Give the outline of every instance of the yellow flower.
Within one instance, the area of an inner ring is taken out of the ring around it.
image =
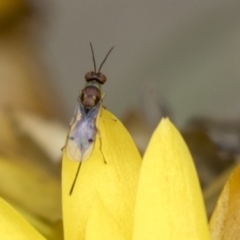
[[[153,134],[141,165],[141,159],[131,138],[118,119],[105,109],[101,109],[96,125],[99,130],[92,154],[88,160],[82,164],[81,170],[72,195],[68,195],[79,163],[68,160],[64,153],[63,160],[63,174],[62,189],[63,211],[65,240],[82,239],[86,240],[109,239],[119,240],[164,239],[177,239],[206,240],[210,239],[205,210],[198,180],[190,153],[179,132],[168,119],[163,119]],[[210,223],[211,239],[238,239],[239,231],[240,187],[240,166],[234,172],[225,186],[221,195]],[[0,197],[0,239],[8,240],[46,239],[35,229],[29,223]]]
[[[64,153],[63,159],[62,178],[62,189],[64,228],[65,240],[84,239],[90,240],[97,239],[124,239],[128,240],[155,239],[209,239],[209,234],[206,215],[201,192],[198,180],[191,156],[180,134],[168,119],[162,120],[152,137],[141,166],[140,157],[129,135],[118,119],[103,108],[97,119],[97,128],[101,131],[95,143],[93,152],[89,159],[83,163],[79,175],[73,194],[68,195],[78,166],[77,162],[69,161]],[[101,150],[107,163],[105,165]],[[101,146],[98,138],[101,138]]]
[[[70,196],[69,194],[76,172],[79,163],[67,159],[65,152],[63,156],[62,175],[62,194],[63,208],[64,230],[64,236],[66,240],[85,239],[85,233],[91,208],[95,208],[93,203],[97,199],[101,200],[102,207],[107,209],[109,213],[115,221],[118,228],[126,239],[131,239],[133,226],[134,207],[138,180],[141,163],[141,158],[129,134],[118,119],[109,112],[102,108],[97,119],[96,125],[100,132],[98,132],[93,151],[89,159],[83,162],[79,174],[73,193]],[[97,227],[100,231],[101,224]]]

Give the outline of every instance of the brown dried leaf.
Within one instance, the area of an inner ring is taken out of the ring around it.
[[[240,165],[235,170],[230,177],[223,190],[220,196],[212,217],[210,221],[210,229],[211,239],[214,240],[224,239],[235,240],[239,239],[240,234],[240,230],[239,225],[240,227]]]

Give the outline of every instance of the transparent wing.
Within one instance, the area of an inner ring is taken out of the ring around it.
[[[78,103],[77,107],[75,111],[75,115],[72,122],[68,135],[66,142],[66,154],[68,158],[69,159],[75,161],[83,161],[85,160],[91,155],[93,148],[96,135],[96,131],[95,122],[98,112],[100,105],[97,105],[86,113],[81,103]]]

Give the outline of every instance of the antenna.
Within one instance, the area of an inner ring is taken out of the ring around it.
[[[91,52],[92,50],[92,55],[94,66],[94,72],[96,72],[96,65],[94,53],[92,44],[90,41]]]
[[[111,52],[113,50],[114,46],[113,46],[108,52],[101,64],[99,68],[98,73],[99,73],[103,65]]]

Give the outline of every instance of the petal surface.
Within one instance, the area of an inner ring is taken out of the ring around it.
[[[86,239],[84,240],[97,240],[101,239],[108,240],[123,240],[125,239],[121,231],[119,226],[113,217],[108,211],[106,207],[103,204],[99,196],[97,196],[92,206],[87,223],[86,235]]]
[[[1,198],[0,199],[0,233],[1,239],[8,240],[33,240],[31,239],[38,240],[44,240],[45,238],[32,227],[22,216],[18,213],[6,202]]]

